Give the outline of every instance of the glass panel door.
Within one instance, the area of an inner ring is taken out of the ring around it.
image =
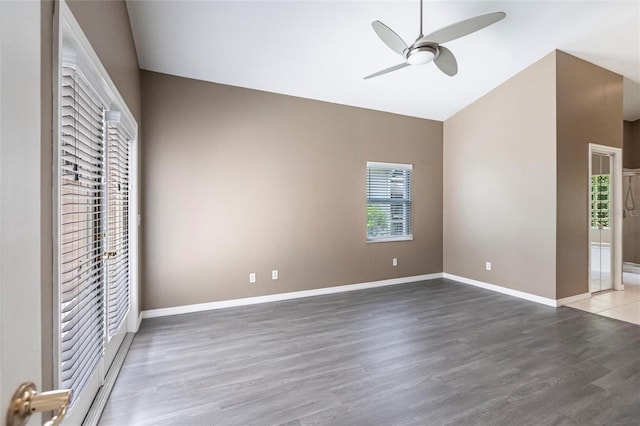
[[[612,231],[611,173],[612,167],[612,157],[606,154],[592,153],[591,178],[590,205],[591,216],[589,233],[590,247],[590,266],[589,289],[591,293],[612,289],[612,258],[611,253],[613,232]]]

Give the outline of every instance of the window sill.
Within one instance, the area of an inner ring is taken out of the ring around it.
[[[367,239],[367,243],[374,243],[387,242],[408,241],[412,241],[413,239],[413,235],[406,235],[408,236],[394,237],[369,238]]]

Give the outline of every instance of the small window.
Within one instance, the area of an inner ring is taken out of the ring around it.
[[[610,175],[606,174],[600,175],[591,175],[591,228],[597,228],[601,227],[606,229],[610,228]]]
[[[374,162],[367,162],[367,241],[372,242],[412,240],[412,200],[411,181],[412,165]]]

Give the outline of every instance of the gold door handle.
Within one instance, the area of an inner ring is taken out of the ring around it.
[[[45,426],[54,426],[60,424],[65,416],[70,402],[71,394],[71,390],[60,390],[38,393],[35,384],[31,382],[25,382],[19,386],[12,398],[9,408],[7,412],[6,421],[6,426],[22,426],[26,425],[31,415],[36,412],[40,412],[56,410],[56,414],[52,419],[45,423]]]
[[[117,254],[117,252],[115,251],[106,251],[102,258],[103,260],[107,260],[116,256]]]

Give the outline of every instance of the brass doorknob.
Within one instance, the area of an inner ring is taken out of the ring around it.
[[[7,412],[6,421],[6,426],[25,426],[29,419],[32,413],[56,410],[55,416],[49,421],[45,423],[45,426],[54,426],[59,424],[64,418],[68,409],[71,397],[71,390],[60,390],[38,393],[35,384],[31,382],[25,382],[18,387],[13,396]]]

